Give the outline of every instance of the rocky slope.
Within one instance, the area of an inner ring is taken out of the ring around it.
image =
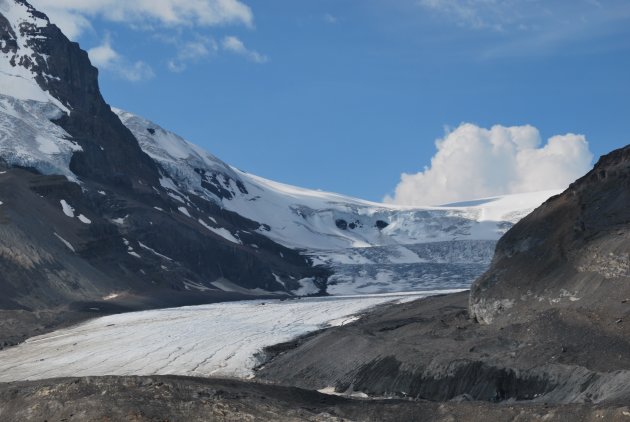
[[[326,331],[291,344],[268,351],[271,359],[258,373],[259,379],[312,389],[333,388],[338,392],[360,392],[373,396],[411,397],[442,401],[459,397],[496,402],[518,400],[549,403],[622,403],[630,400],[630,325],[629,282],[627,273],[630,196],[630,146],[601,158],[593,170],[560,195],[551,199],[512,228],[500,241],[491,268],[475,282],[471,292],[432,298],[371,313],[358,322]]]
[[[499,242],[491,267],[473,286],[470,301],[471,315],[483,323],[491,323],[496,320],[525,320],[545,309],[577,309],[597,317],[605,315],[623,325],[629,310],[626,300],[630,298],[630,147],[625,147],[602,157],[592,171],[574,183],[562,194],[549,200],[510,230]]]
[[[3,293],[0,304],[5,316],[0,322],[0,342],[14,343],[36,333],[17,321],[26,313],[37,315],[34,328],[50,328],[63,320],[58,314],[70,315],[79,312],[86,317],[106,313],[160,307],[178,306],[254,297],[276,289],[274,274],[309,275],[310,267],[295,252],[275,244],[263,237],[254,238],[261,248],[255,249],[221,240],[177,209],[176,205],[156,195],[129,195],[100,186],[98,191],[82,190],[80,186],[61,177],[37,175],[21,169],[13,168],[0,173],[0,282]],[[251,225],[255,224],[200,202],[199,208],[206,206],[226,227]],[[226,292],[207,281],[225,280]]]
[[[451,400],[482,401],[494,403],[522,402],[559,404],[574,403],[627,403],[630,398],[630,358],[627,353],[630,342],[630,332],[607,318],[597,319],[578,310],[549,309],[524,323],[481,325],[471,318],[467,310],[468,292],[426,299],[406,304],[386,307],[368,314],[358,321],[341,327],[332,328],[287,344],[268,349],[269,361],[258,370],[257,380],[316,390],[324,389],[347,394],[362,393],[374,398],[385,397],[420,399],[442,402]]]

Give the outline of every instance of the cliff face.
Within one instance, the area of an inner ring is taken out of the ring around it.
[[[488,323],[505,318],[517,320],[527,319],[538,311],[555,307],[574,307],[597,313],[614,313],[617,307],[620,315],[625,311],[625,299],[630,298],[630,146],[615,151],[601,158],[592,171],[574,183],[563,193],[549,200],[517,224],[499,241],[491,268],[473,284],[470,299],[470,312],[479,322]]]
[[[83,150],[73,155],[71,170],[78,176],[100,181],[141,188],[157,184],[159,178],[158,169],[150,158],[143,153],[133,135],[120,121],[102,97],[98,83],[98,70],[91,64],[87,54],[77,43],[69,41],[56,25],[50,23],[47,17],[23,0],[5,0],[4,7],[8,9],[7,16],[0,16],[1,36],[5,41],[3,50],[13,67],[30,73],[39,86],[69,110],[55,122],[67,131]],[[8,20],[19,16],[19,22]]]

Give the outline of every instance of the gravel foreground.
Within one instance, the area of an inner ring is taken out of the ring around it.
[[[119,377],[75,378],[0,384],[0,420],[7,422],[38,421],[265,421],[494,421],[630,421],[630,407],[624,406],[517,404],[495,404],[480,402],[453,402],[439,403],[426,401],[372,400],[349,399],[296,388],[269,385],[233,380],[205,379],[168,376],[153,377]]]

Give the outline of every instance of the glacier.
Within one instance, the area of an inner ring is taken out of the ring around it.
[[[21,345],[0,352],[0,382],[65,377],[112,375],[173,375],[251,378],[263,358],[260,353],[264,347],[288,341],[305,334],[329,326],[337,326],[353,322],[369,308],[386,303],[401,303],[437,294],[450,293],[454,291],[430,292],[263,301],[259,300],[227,303],[129,313],[103,317],[72,327],[29,339]]]
[[[465,288],[489,266],[496,242],[509,228],[550,197],[561,192],[553,190],[489,198],[439,206],[411,207],[370,202],[334,193],[305,189],[265,179],[235,168],[177,135],[144,118],[120,109],[113,109],[138,140],[142,149],[161,165],[164,172],[161,184],[186,205],[189,195],[200,196],[261,224],[258,232],[287,247],[302,250],[315,264],[333,268],[334,273],[329,280],[327,292],[331,294],[378,293],[414,290],[432,290],[438,288]],[[234,239],[238,234],[225,233]]]

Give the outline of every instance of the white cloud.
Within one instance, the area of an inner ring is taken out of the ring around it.
[[[627,19],[630,13],[630,3],[626,0],[606,0],[605,4],[597,0],[574,0],[570,1],[558,0],[417,0],[417,3],[427,11],[452,22],[462,27],[480,30],[494,30],[505,35],[509,33],[516,34],[521,33],[527,38],[534,34],[543,39],[556,38],[574,38],[585,31],[590,33]]]
[[[253,14],[250,8],[238,0],[65,0],[30,0],[35,7],[50,15],[52,21],[58,24],[66,34],[72,38],[77,37],[81,31],[90,26],[86,24],[88,17],[98,17],[111,21],[142,25],[147,24],[154,24],[167,27],[184,26],[212,26],[230,24],[241,24],[251,27],[254,21]]]
[[[167,68],[172,72],[178,73],[183,71],[187,68],[187,64],[191,62],[197,62],[210,55],[218,50],[218,45],[214,39],[206,37],[198,37],[196,40],[182,43],[178,42],[176,43],[178,52],[175,58],[172,59],[167,62]]]
[[[426,9],[447,18],[461,26],[476,29],[488,29],[500,31],[513,29],[522,30],[540,29],[548,21],[560,22],[573,11],[582,10],[591,10],[593,6],[592,0],[575,0],[571,2],[560,2],[545,0],[419,0],[418,4]]]
[[[84,31],[93,29],[91,23],[85,16],[67,11],[62,9],[57,9],[51,8],[47,13],[52,23],[56,24],[69,39],[76,40]]]
[[[186,70],[187,69],[187,65],[185,63],[174,60],[176,59],[172,59],[167,62],[167,69],[171,72],[176,73],[180,73]]]
[[[223,49],[230,52],[240,55],[256,63],[265,63],[269,61],[268,57],[257,52],[252,50],[249,50],[240,39],[234,36],[228,36],[223,39],[222,44]]]
[[[437,152],[431,161],[431,166],[416,174],[403,174],[393,197],[386,197],[385,202],[408,205],[422,205],[439,204],[507,194],[566,188],[572,182],[590,169],[593,156],[584,135],[569,134],[554,136],[543,146],[538,129],[531,126],[506,127],[497,125],[488,130],[468,123],[446,133],[445,137],[436,141]]]
[[[110,38],[106,37],[102,44],[89,50],[88,54],[93,65],[97,67],[107,67],[112,65],[116,61],[120,59],[119,54],[112,48]]]
[[[101,69],[105,69],[113,72],[117,74],[121,77],[130,81],[139,81],[153,78],[155,76],[151,67],[147,64],[141,61],[130,63],[112,47],[110,37],[107,35],[101,45],[88,50],[88,54],[93,65]]]
[[[116,65],[113,70],[117,73],[122,77],[130,81],[139,81],[151,79],[156,76],[151,66],[146,63],[142,61],[136,61],[129,64],[120,63]]]
[[[324,16],[324,21],[329,24],[335,24],[338,22],[338,18],[332,14],[326,13]]]
[[[251,8],[240,0],[31,0],[34,6],[48,15],[53,23],[57,24],[69,39],[76,40],[87,30],[94,30],[91,21],[98,19],[124,24],[134,30],[151,31],[158,40],[176,47],[176,51],[165,64],[170,72],[183,72],[190,64],[198,61],[218,51],[219,47],[216,41],[196,35],[193,28],[232,25],[243,25],[250,28],[254,27],[254,18]],[[128,80],[138,80],[152,78],[154,74],[150,66],[142,61],[130,62],[119,55],[112,47],[107,39],[102,45],[92,48],[90,53],[95,65],[102,69],[114,72]],[[239,54],[254,62],[261,63],[268,61],[267,57],[255,51],[249,51],[237,37],[227,37],[223,44],[224,50]]]
[[[495,0],[419,0],[419,4],[427,9],[438,12],[454,20],[457,24],[479,29],[484,28],[502,29],[504,25],[512,20],[514,9],[518,0],[509,0],[502,2],[498,2]],[[535,2],[539,0],[532,0]]]

